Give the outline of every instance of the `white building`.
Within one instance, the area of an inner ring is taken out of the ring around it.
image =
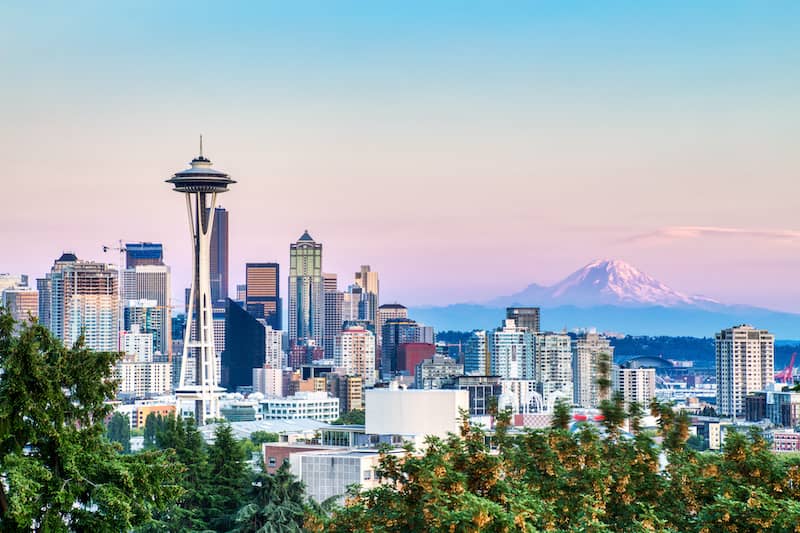
[[[138,398],[144,398],[169,393],[172,385],[172,372],[171,364],[167,362],[156,362],[140,360],[134,355],[125,355],[116,365],[114,369],[114,379],[119,381],[118,394]]]
[[[365,430],[367,434],[388,435],[403,435],[420,446],[428,434],[444,438],[449,433],[459,434],[460,410],[469,411],[469,394],[467,390],[427,390],[405,389],[367,389],[365,393]]]
[[[351,326],[336,336],[334,346],[334,366],[344,369],[345,375],[356,375],[362,377],[364,385],[368,387],[374,386],[376,379],[375,361],[376,355],[376,346],[375,337],[372,332],[360,326]]]
[[[720,331],[716,336],[717,413],[724,416],[740,416],[744,414],[745,397],[750,393],[766,389],[774,380],[774,336],[765,330],[758,330],[749,325],[742,325]]]
[[[275,329],[268,325],[264,319],[257,320],[264,325],[265,331],[265,366],[272,368],[281,369],[284,365],[284,356],[282,338],[283,340],[283,332]]]
[[[533,352],[534,347],[532,334],[525,328],[517,327],[513,319],[506,319],[502,327],[488,334],[488,348],[490,356],[490,364],[491,374],[499,376],[505,379],[530,379],[534,377]]]
[[[253,380],[253,390],[262,394],[266,397],[283,397],[283,371],[280,367],[276,368],[265,365],[264,367],[252,369]]]
[[[588,333],[578,337],[572,344],[573,399],[574,405],[581,408],[597,408],[602,400],[597,382],[600,377],[598,367],[602,355],[607,357],[608,374],[604,377],[611,382],[611,367],[613,359],[613,349],[608,338],[596,333]]]
[[[621,395],[626,405],[635,402],[639,404],[646,410],[652,400],[655,396],[655,385],[656,377],[654,368],[626,368],[614,365],[613,370],[613,390]]]
[[[143,362],[148,362],[153,360],[153,335],[150,333],[141,333],[139,324],[133,324],[130,331],[126,331],[120,332],[120,351],[125,354],[130,356],[134,356],[136,361]]]
[[[534,373],[533,377],[537,382],[537,390],[550,410],[558,399],[563,399],[571,404],[573,398],[572,367],[572,357],[571,340],[568,335],[555,333],[538,333],[533,335],[534,341]]]
[[[339,418],[339,399],[330,397],[327,392],[298,392],[293,396],[282,398],[266,398],[259,403],[263,419],[309,419],[327,422],[331,422]]]
[[[501,380],[500,384],[503,392],[498,400],[498,408],[503,409],[510,408],[513,414],[524,414],[544,412],[548,409],[541,395],[537,390],[537,382],[534,380]]]
[[[338,503],[343,503],[348,487],[356,484],[360,485],[362,490],[373,488],[379,485],[380,481],[375,472],[379,466],[381,453],[373,449],[350,449],[341,451],[333,450],[312,450],[293,453],[288,457],[292,473],[305,484],[308,496],[318,502],[322,502],[331,497],[338,497]],[[404,452],[394,452],[400,455]]]

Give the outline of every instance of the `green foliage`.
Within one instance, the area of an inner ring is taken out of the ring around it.
[[[365,411],[363,410],[354,409],[343,414],[338,418],[331,424],[338,425],[365,425]]]
[[[105,438],[103,422],[112,410],[107,401],[113,398],[117,384],[109,378],[117,354],[88,351],[80,339],[73,347],[66,347],[45,328],[34,322],[21,323],[17,336],[13,335],[14,322],[4,309],[0,309],[0,366],[4,371],[0,383],[0,528],[4,532],[25,531],[125,531],[150,521],[152,514],[165,507],[182,492],[175,482],[179,467],[173,464],[171,453],[157,452],[120,456],[115,445]]]
[[[601,430],[585,423],[572,433],[563,429],[563,422],[556,421],[553,428],[515,434],[504,432],[496,454],[489,450],[482,430],[462,423],[462,435],[444,439],[430,438],[423,453],[383,454],[378,472],[385,483],[368,491],[351,490],[346,506],[306,524],[309,530],[334,532],[357,531],[393,532],[410,531],[508,532],[559,531],[625,532],[630,531],[708,532],[715,531],[797,531],[800,517],[800,460],[779,460],[756,431],[747,435],[729,432],[722,454],[698,453],[687,446],[688,422],[685,415],[655,401],[650,408],[661,417],[658,436],[664,443],[660,446],[649,432],[635,431],[632,436],[623,433],[609,420],[624,414],[619,399],[606,400],[605,409],[607,417]],[[629,406],[629,416],[640,417],[642,408]]]
[[[120,444],[122,453],[130,453],[131,446],[130,441],[131,435],[130,424],[128,416],[115,412],[110,419],[106,429],[106,436],[108,440]]]
[[[303,484],[295,479],[289,470],[288,465],[284,464],[272,475],[261,471],[255,478],[245,499],[248,503],[239,509],[234,518],[234,527],[232,533],[287,533],[304,531],[303,527],[307,513],[312,520],[316,519],[316,513],[312,514],[306,504]]]
[[[279,434],[263,431],[255,431],[250,435],[250,439],[255,445],[259,446],[264,443],[279,442]]]

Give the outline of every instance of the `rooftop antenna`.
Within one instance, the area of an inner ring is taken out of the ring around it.
[[[201,133],[200,136],[200,158],[203,158],[203,138]]]

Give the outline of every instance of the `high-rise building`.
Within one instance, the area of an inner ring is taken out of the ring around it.
[[[169,333],[172,324],[168,324],[166,330],[164,328],[164,314],[166,310],[163,306],[159,306],[157,300],[139,299],[137,300],[127,300],[123,310],[124,316],[123,325],[125,332],[131,332],[136,328],[140,333],[149,334],[152,342],[151,353],[157,352],[163,355],[170,352],[164,352],[164,335]]]
[[[552,407],[558,399],[562,399],[569,403],[573,400],[572,350],[570,337],[566,334],[552,333],[538,333],[533,335],[534,343],[534,378],[537,383],[537,389],[548,409]]]
[[[398,369],[397,363],[398,347],[400,344],[411,343],[426,343],[433,344],[432,339],[429,339],[428,331],[422,326],[415,321],[407,318],[392,318],[385,321],[383,325],[380,368],[382,378],[391,378]]]
[[[382,342],[383,326],[387,320],[397,318],[408,318],[408,311],[406,307],[400,304],[393,303],[391,304],[384,304],[379,306],[376,316],[376,334],[378,346],[382,347]]]
[[[13,288],[28,287],[28,276],[23,274],[24,275],[14,275],[7,273],[0,273],[0,294],[7,289]]]
[[[501,327],[488,334],[488,349],[490,357],[490,366],[491,374],[499,376],[505,379],[533,379],[535,371],[534,364],[534,348],[532,334],[527,328],[518,327],[513,319],[506,319]]]
[[[354,410],[364,410],[364,384],[362,376],[352,375],[341,375],[332,373],[328,375],[328,390],[331,395],[339,399],[340,403],[340,412],[345,413]]]
[[[379,277],[377,272],[371,271],[370,265],[361,265],[360,270],[355,273],[355,284],[361,288],[363,293],[359,315],[359,319],[369,321],[374,329],[377,325],[377,313],[379,305]]]
[[[228,296],[229,284],[229,212],[222,207],[215,207],[215,212],[210,244],[210,269],[211,297],[213,305],[221,308],[225,308],[225,302]]]
[[[137,243],[126,243],[124,247],[126,258],[126,268],[130,269],[137,266],[152,265],[163,265],[163,248],[161,243],[138,242]]]
[[[38,315],[39,323],[51,330],[51,319],[50,315],[51,311],[51,279],[49,274],[44,278],[37,278],[38,304]]]
[[[265,347],[265,351],[264,364],[272,368],[281,369],[285,367],[285,355],[283,349],[283,332],[279,330],[274,329],[261,319],[258,320],[264,325]]]
[[[338,290],[337,276],[335,274],[323,273],[324,300],[325,307],[324,314],[324,340],[323,345],[326,359],[332,357],[337,336],[342,330],[343,319],[342,314],[344,294]]]
[[[324,296],[322,272],[322,244],[315,242],[306,230],[298,241],[290,245],[289,300],[289,340],[291,346],[303,340],[313,340],[316,346],[324,347]]]
[[[540,332],[540,307],[510,307],[506,309],[506,318],[514,320],[517,327],[527,328],[529,332],[534,333]]]
[[[482,330],[478,330],[473,332],[468,341],[464,355],[464,361],[465,373],[472,375],[491,375],[491,359],[489,353],[487,339],[487,332]]]
[[[357,375],[362,377],[364,385],[368,387],[373,386],[376,380],[375,375],[375,357],[376,347],[374,333],[362,327],[350,327],[337,335],[334,347],[334,366],[342,368],[347,375]]]
[[[236,284],[236,301],[240,303],[240,304],[244,306],[246,301],[246,284]]]
[[[642,367],[629,368],[615,365],[613,367],[613,388],[616,393],[620,394],[626,406],[634,402],[646,409],[649,405],[651,400],[655,397],[655,369]]]
[[[416,365],[415,374],[415,388],[420,389],[434,389],[453,388],[456,383],[456,378],[463,375],[464,371],[464,367],[448,356],[434,355],[433,357],[423,360]]]
[[[19,329],[21,323],[38,317],[39,305],[39,294],[37,290],[30,287],[22,286],[18,287],[8,288],[0,292],[0,303],[7,308],[12,318],[17,322],[16,329]]]
[[[573,395],[574,406],[585,408],[596,408],[604,398],[601,394],[601,389],[598,385],[598,379],[602,378],[611,382],[611,367],[613,359],[613,349],[608,338],[596,333],[587,333],[577,337],[574,341],[572,347]],[[605,376],[600,375],[600,363],[603,356],[607,359]]]
[[[129,331],[124,331],[120,332],[120,351],[124,354],[134,356],[137,361],[152,361],[154,352],[153,349],[153,337],[151,333],[142,332],[138,324],[133,324]]]
[[[743,416],[745,407],[745,397],[750,393],[763,390],[774,381],[774,336],[765,330],[759,330],[749,325],[741,325],[723,330],[716,334],[716,339],[717,413],[726,416]]]
[[[50,330],[67,345],[72,346],[82,335],[87,348],[97,351],[118,351],[119,313],[119,291],[117,270],[109,265],[87,261],[79,261],[74,254],[64,253],[54,264],[49,275],[51,287],[50,310]]]
[[[156,350],[171,360],[172,350],[170,291],[171,287],[170,282],[171,275],[169,266],[156,263],[136,263],[122,271],[122,285],[121,290],[123,309],[126,309],[128,302],[145,300],[154,301],[158,309],[159,322],[149,324],[143,327],[154,334],[158,344]],[[160,258],[161,245],[146,244],[157,247]],[[139,260],[135,255],[134,262]],[[155,256],[157,254],[153,253],[149,255]]]
[[[166,182],[174,184],[174,190],[185,195],[190,224],[190,233],[193,244],[193,273],[189,305],[187,311],[187,325],[176,395],[180,414],[184,414],[182,404],[190,401],[193,405],[192,414],[198,425],[205,425],[207,418],[219,418],[219,369],[215,343],[214,303],[227,293],[228,238],[227,212],[217,220],[215,206],[217,195],[226,192],[229,185],[235,182],[225,173],[212,168],[211,161],[202,155],[202,138],[200,155],[191,161],[191,168],[177,173]],[[187,380],[187,372],[191,354],[194,360],[194,376]],[[217,299],[212,293],[212,278],[218,285]]]
[[[221,358],[222,371],[221,376],[221,386],[232,392],[238,388],[252,385],[252,369],[264,366],[266,359],[266,332],[263,322],[229,299],[225,320],[226,346]]]
[[[282,315],[279,278],[280,271],[278,263],[246,263],[246,271],[245,304],[247,311],[257,318],[262,318],[275,330],[282,330]]]

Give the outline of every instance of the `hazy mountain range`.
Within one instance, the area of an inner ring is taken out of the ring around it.
[[[678,335],[708,337],[724,327],[745,323],[768,329],[781,339],[800,339],[800,315],[744,305],[727,305],[703,296],[685,294],[673,289],[627,263],[619,260],[597,260],[550,286],[532,284],[515,294],[495,298],[483,303],[462,303],[439,307],[422,306],[410,309],[410,314],[414,319],[433,326],[438,330],[458,330],[489,329],[499,326],[504,317],[504,308],[513,305],[542,307],[542,329],[549,330],[587,328],[636,335]]]

